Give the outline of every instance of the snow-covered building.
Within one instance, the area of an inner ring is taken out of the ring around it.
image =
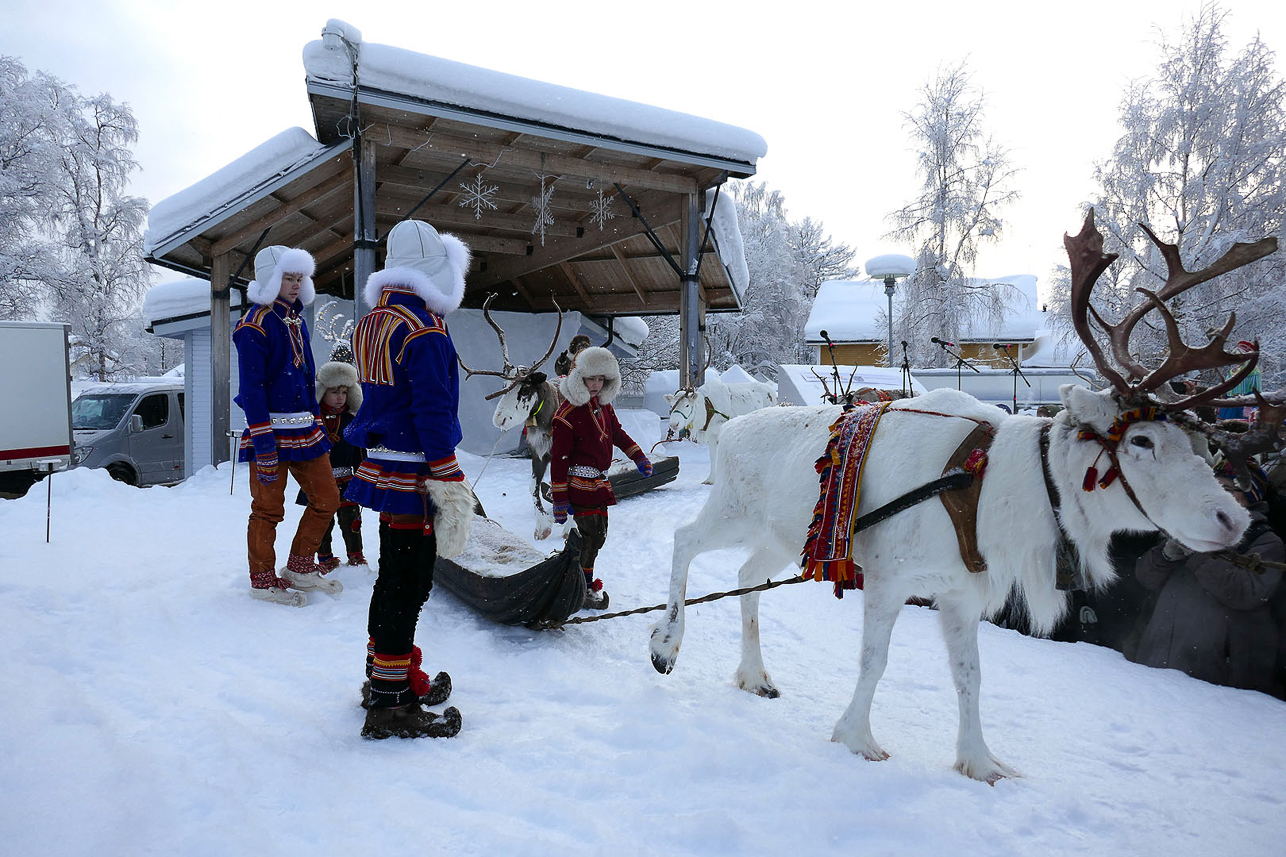
[[[950,343],[951,350],[965,358],[977,371],[963,366],[929,369],[911,367],[915,380],[926,388],[953,387],[1012,410],[1016,404],[1019,409],[1059,402],[1058,387],[1068,383],[1089,386],[1096,376],[1092,369],[1072,370],[1076,354],[1053,335],[1037,292],[1037,278],[1031,274],[990,279],[986,282],[1009,286],[1008,311],[999,319],[974,320],[959,335],[959,343]],[[840,365],[888,366],[888,304],[883,281],[870,279],[854,281],[833,280],[822,283],[805,329],[806,343],[813,348],[817,364],[831,365],[824,331],[834,345],[834,359]],[[1016,360],[1023,374],[1016,376],[1006,352]],[[895,353],[895,364],[902,357]]]
[[[814,349],[815,362],[830,364],[824,330],[835,345],[835,362],[860,365],[888,365],[888,301],[883,280],[867,279],[857,281],[833,280],[822,283],[805,328],[805,342]],[[1009,365],[1009,361],[993,346],[1007,345],[1020,362],[1032,351],[1039,331],[1045,328],[1045,315],[1037,295],[1037,278],[1032,275],[1017,275],[981,281],[1008,287],[1007,312],[999,319],[974,319],[959,335],[958,352],[972,362],[999,367]],[[893,364],[899,363],[902,355],[895,352]]]
[[[231,396],[228,292],[244,286],[256,248],[274,243],[305,248],[316,258],[318,299],[356,300],[355,315],[365,312],[358,285],[381,266],[382,238],[399,220],[414,216],[461,237],[474,252],[463,307],[476,308],[494,292],[493,310],[524,314],[512,320],[513,337],[522,326],[547,344],[554,327],[529,315],[568,311],[563,333],[567,340],[583,326],[597,343],[610,336],[627,349],[633,324],[615,318],[679,312],[685,331],[684,363],[693,371],[697,328],[702,312],[738,309],[748,278],[733,201],[717,189],[726,179],[751,177],[767,147],[761,136],[717,121],[542,82],[364,41],[355,27],[333,19],[302,52],[306,87],[316,128],[285,130],[216,172],[152,207],[144,243],[149,262],[210,282],[212,455],[229,426],[221,420]],[[494,445],[484,429],[466,429],[466,448]],[[489,369],[500,361],[477,357]]]

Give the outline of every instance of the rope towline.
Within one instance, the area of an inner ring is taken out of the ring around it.
[[[663,610],[669,607],[667,602],[658,605],[611,613],[589,616],[578,616],[563,621],[551,620],[543,620],[532,623],[529,627],[539,630],[557,629],[566,625],[587,623]],[[792,576],[777,581],[769,580],[756,586],[709,594],[701,597],[685,600],[684,605],[687,606],[714,601],[727,597],[736,596],[772,589],[780,586],[804,582],[810,579],[797,576]]]

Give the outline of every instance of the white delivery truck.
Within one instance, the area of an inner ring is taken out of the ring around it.
[[[0,496],[20,496],[41,476],[71,467],[74,446],[71,424],[70,370],[68,341],[70,328],[62,323],[0,322],[0,364],[11,368],[6,386],[4,412],[0,419]]]

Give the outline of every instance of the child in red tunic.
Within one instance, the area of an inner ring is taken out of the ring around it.
[[[609,602],[601,580],[594,578],[594,562],[605,541],[608,521],[607,510],[616,500],[606,474],[612,460],[614,446],[620,448],[644,476],[652,476],[652,465],[638,445],[621,427],[611,403],[620,390],[621,376],[616,358],[605,348],[589,347],[579,353],[570,372],[560,383],[560,390],[565,400],[553,417],[550,473],[554,516],[557,523],[565,523],[570,512],[583,539],[580,560],[587,587],[585,605],[591,609],[605,609]]]

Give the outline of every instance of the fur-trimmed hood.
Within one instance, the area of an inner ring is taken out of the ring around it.
[[[388,252],[385,269],[370,276],[365,287],[364,295],[369,305],[376,305],[385,289],[398,286],[411,289],[423,300],[430,311],[442,317],[458,308],[464,296],[466,275],[470,262],[470,249],[459,239],[452,235],[438,232],[430,225],[421,221],[408,220],[395,225],[388,238]]]
[[[599,403],[610,404],[618,394],[621,387],[621,375],[617,359],[608,349],[600,347],[589,347],[579,352],[575,357],[575,364],[568,375],[561,380],[559,386],[561,394],[575,406],[586,405],[590,400],[590,395],[584,381],[584,377],[602,375],[605,379],[604,385],[598,396]]]
[[[315,297],[315,288],[312,278],[315,271],[315,262],[311,254],[300,248],[291,248],[280,245],[272,245],[261,250],[255,255],[254,268],[254,279],[247,288],[247,297],[254,304],[267,306],[272,304],[280,294],[282,273],[299,273],[304,275],[298,299],[306,306],[312,304]]]
[[[361,405],[363,396],[356,369],[353,365],[344,362],[332,361],[323,364],[317,369],[315,383],[316,396],[319,403],[327,390],[334,387],[344,386],[348,389],[347,410],[355,415]]]

